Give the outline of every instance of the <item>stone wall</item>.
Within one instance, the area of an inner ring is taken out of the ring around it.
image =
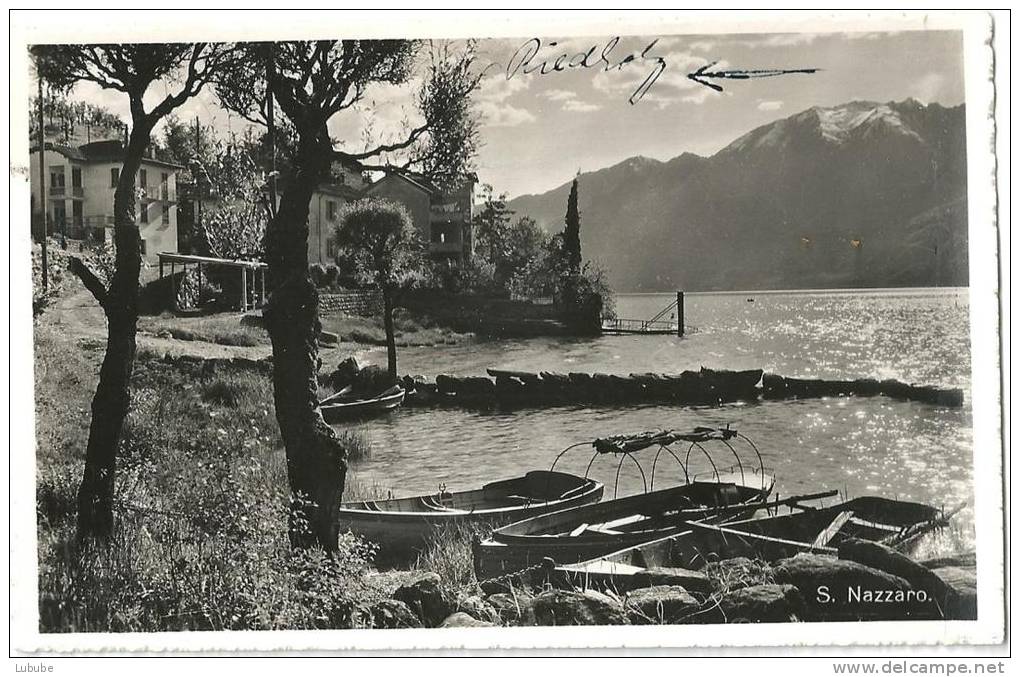
[[[319,310],[320,316],[343,315],[369,316],[381,314],[383,307],[382,293],[376,289],[364,289],[339,292],[320,292],[319,301]]]

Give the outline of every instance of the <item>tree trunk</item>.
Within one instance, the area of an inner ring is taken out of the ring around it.
[[[317,382],[318,361],[317,339],[320,329],[317,292],[308,275],[308,209],[312,192],[329,168],[329,138],[324,128],[311,133],[302,133],[299,143],[297,167],[281,198],[276,217],[270,222],[267,234],[268,275],[273,288],[264,314],[273,349],[273,379],[276,414],[286,451],[291,500],[289,535],[292,548],[318,547],[330,552],[338,548],[338,509],[345,482],[347,451],[336,434],[324,420],[318,407]]]
[[[393,318],[393,304],[392,291],[388,287],[384,286],[382,291],[384,306],[384,326],[386,337],[388,374],[391,382],[396,384],[397,378],[397,360],[394,325]]]
[[[137,123],[130,137],[114,198],[115,271],[104,299],[99,299],[108,320],[107,346],[91,408],[92,416],[86,452],[85,467],[78,495],[78,516],[77,533],[79,542],[89,539],[107,539],[113,532],[113,499],[115,487],[116,456],[130,400],[129,385],[135,359],[139,280],[141,261],[139,231],[135,221],[135,178],[149,140],[150,126]]]

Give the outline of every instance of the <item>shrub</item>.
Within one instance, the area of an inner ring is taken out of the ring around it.
[[[315,287],[320,288],[324,287],[324,280],[326,276],[326,268],[321,264],[317,263],[309,266],[309,276]]]

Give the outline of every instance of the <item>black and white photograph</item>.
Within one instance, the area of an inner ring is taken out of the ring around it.
[[[997,112],[992,34],[1008,30],[987,13],[606,13],[469,13],[219,12],[13,12],[11,51],[11,656],[148,651],[687,648],[999,644],[1007,639],[1006,498],[1001,312],[1008,318],[1008,276],[1000,280],[1000,170],[995,135],[1010,132]]]

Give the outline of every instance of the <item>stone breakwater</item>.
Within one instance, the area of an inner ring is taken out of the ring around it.
[[[577,372],[567,373],[488,370],[488,376],[461,377],[441,374],[432,379],[422,376],[404,376],[401,381],[408,393],[404,406],[530,407],[581,404],[628,404],[635,403],[716,406],[726,402],[853,396],[883,396],[947,407],[961,407],[965,399],[962,389],[910,384],[893,379],[879,380],[868,378],[851,380],[800,379],[765,373],[761,370],[730,371],[704,369],[676,374],[646,373],[623,375]]]

